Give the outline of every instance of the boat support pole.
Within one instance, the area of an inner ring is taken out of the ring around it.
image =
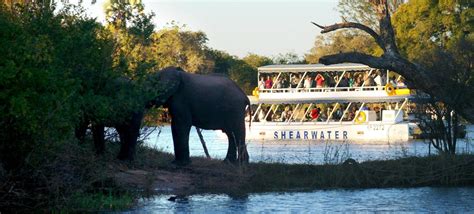
[[[326,122],[328,124],[330,119],[331,119],[334,112],[339,106],[339,103],[336,103],[336,104],[331,111],[330,116],[329,114]]]
[[[297,87],[302,85],[300,84],[304,81],[305,75],[306,77],[307,72],[305,72],[298,83],[298,85],[296,87],[297,91],[299,87]]]
[[[352,104],[352,102],[350,102],[344,111],[342,117],[341,115],[341,119],[339,121],[341,124],[344,117],[347,113],[347,112]]]
[[[289,118],[287,122],[289,123],[287,124],[291,123],[291,119],[292,121],[294,114],[295,116],[295,110],[296,112],[300,105],[299,103],[298,103],[295,108],[292,112],[292,114]]]
[[[313,103],[311,103],[308,107],[306,111],[305,112],[304,117],[302,118],[300,122],[304,122],[302,121],[306,118],[305,117],[311,109],[311,108],[313,105]]]
[[[260,109],[262,104],[259,104],[255,112],[254,111],[254,115],[252,117],[251,121],[255,121],[254,120]]]
[[[265,122],[266,122],[268,117],[274,106],[274,104],[271,105],[269,110],[265,116]]]
[[[399,108],[395,117],[395,119],[398,117],[402,110],[404,108],[408,101],[408,98],[405,98],[404,102],[402,104]]]
[[[361,91],[365,85],[365,81],[366,83],[365,79],[364,79],[361,86],[360,87]],[[372,73],[373,69],[370,69],[370,70],[367,77],[369,77]]]
[[[337,87],[344,76],[346,72],[345,69],[342,74],[339,78],[334,88],[338,88]]]
[[[280,76],[281,76],[281,71],[277,76],[274,82],[274,83],[278,81]],[[277,84],[272,84],[271,90],[272,89],[274,89],[274,86]]]

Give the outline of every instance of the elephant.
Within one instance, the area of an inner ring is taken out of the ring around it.
[[[249,159],[245,141],[246,130],[245,127],[245,113],[247,108],[250,113],[250,101],[246,95],[235,82],[222,75],[204,75],[188,73],[176,67],[168,67],[151,77],[154,81],[164,85],[163,93],[150,103],[151,105],[158,106],[162,105],[168,109],[172,120],[171,124],[176,164],[187,164],[190,162],[189,145],[189,134],[192,126],[202,129],[213,130],[220,130],[226,134],[228,138],[228,148],[226,156],[224,160],[233,163],[237,162],[242,163],[248,163]]]
[[[144,100],[143,107],[128,113],[128,117],[124,120],[107,125],[116,128],[120,138],[121,146],[118,156],[120,160],[130,160],[134,158],[135,149],[144,113],[148,108],[162,106],[168,109],[172,120],[171,125],[175,157],[174,163],[178,165],[186,165],[190,163],[189,142],[189,135],[191,127],[212,130],[220,130],[228,136],[228,148],[225,161],[233,163],[248,163],[249,157],[246,147],[245,138],[246,133],[244,116],[247,108],[251,116],[250,100],[235,82],[222,75],[204,75],[188,73],[177,67],[168,67],[147,77],[145,82],[144,93],[157,95]],[[92,126],[94,142],[97,152],[101,153],[104,149],[104,124],[97,123]]]

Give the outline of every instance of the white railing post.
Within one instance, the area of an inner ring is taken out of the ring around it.
[[[336,103],[336,104],[331,111],[330,116],[329,114],[326,122],[328,124],[330,119],[332,116],[335,110],[336,108],[337,110],[337,108],[339,104],[340,103]]]
[[[335,86],[336,89],[339,84],[341,80],[344,76],[346,72],[345,69],[342,74],[339,78]]]
[[[347,112],[352,104],[352,102],[350,102],[343,113],[343,116],[342,114],[341,118],[339,122],[342,123],[342,121]]]
[[[280,72],[277,76],[275,80],[272,85],[271,90],[270,92],[273,93],[274,86],[277,85],[275,83],[279,80],[279,76],[280,77],[282,72]]]
[[[266,122],[269,115],[272,110],[272,109],[274,105],[273,103],[270,107],[270,108],[264,118],[265,119],[265,123]]]
[[[304,116],[301,120],[300,122],[304,122],[303,121],[310,110],[313,105],[313,103],[310,103],[310,104],[304,114]]]
[[[399,108],[396,115],[395,114],[395,119],[398,117],[404,107],[408,101],[408,100],[406,97],[404,101],[402,104]],[[398,102],[397,103],[398,105]]]
[[[293,119],[294,114],[295,116],[295,111],[299,108],[300,104],[298,103],[295,108],[292,112],[292,113],[288,120],[287,121],[288,124],[290,124],[292,119]]]
[[[258,113],[262,105],[263,104],[259,104],[254,114],[251,119],[251,121],[255,121],[254,120],[256,116],[257,114],[258,116]]]

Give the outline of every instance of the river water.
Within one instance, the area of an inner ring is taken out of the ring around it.
[[[455,187],[451,188],[429,187],[418,188],[358,189],[352,189],[320,190],[308,192],[280,192],[256,193],[238,197],[221,194],[200,194],[179,198],[173,202],[168,200],[172,195],[159,195],[142,201],[138,207],[130,212],[189,213],[240,213],[244,212],[273,213],[285,213],[344,212],[427,212],[474,213],[474,187]],[[249,141],[247,145],[251,162],[308,163],[310,164],[339,163],[350,157],[358,161],[388,159],[410,156],[423,156],[436,152],[422,141],[413,141],[402,143],[396,143],[380,142],[376,143],[348,142],[298,141],[277,141],[273,142],[263,141]],[[203,135],[212,158],[224,159],[227,149],[227,137],[219,131],[209,131],[204,130]],[[156,130],[150,134],[145,142],[146,145],[168,152],[173,153],[172,137],[170,127],[165,125],[161,130]],[[474,147],[474,125],[468,127],[468,138],[458,142],[458,153],[474,153]],[[204,151],[194,128],[190,136],[190,150],[191,156],[204,156]]]
[[[389,159],[410,156],[424,156],[437,153],[434,148],[430,149],[428,144],[420,140],[398,143],[390,142],[347,142],[325,141],[318,140],[314,141],[271,141],[251,140],[247,142],[247,147],[251,162],[271,162],[294,163],[323,164],[321,163],[340,163],[348,158],[352,158],[358,161]],[[220,131],[203,130],[202,133],[209,151],[211,158],[224,159],[228,148],[227,136]],[[170,126],[163,126],[161,130],[156,130],[149,135],[144,144],[166,152],[173,153],[173,142]],[[474,125],[468,127],[468,137],[459,141],[457,148],[457,153],[470,153],[474,152],[474,140],[470,139],[474,136]],[[192,127],[189,143],[191,156],[206,156],[197,134],[196,130]]]

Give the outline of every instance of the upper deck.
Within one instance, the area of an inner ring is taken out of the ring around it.
[[[403,77],[393,72],[374,69],[362,64],[345,63],[325,66],[327,65],[317,64],[283,65],[270,65],[259,67],[258,70],[259,85],[253,92],[254,97],[252,103],[280,104],[309,103],[355,102],[394,102],[403,100],[413,98],[412,91],[406,87],[402,81]]]

